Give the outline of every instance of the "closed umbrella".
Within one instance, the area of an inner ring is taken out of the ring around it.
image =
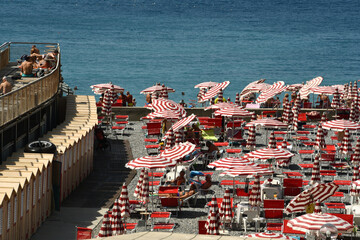
[[[220,91],[218,93],[218,97],[217,100],[218,98],[217,102],[219,103],[223,102],[223,92],[221,88]]]
[[[112,112],[113,94],[109,88],[108,90],[106,90],[104,95],[102,109],[102,114],[107,115],[105,116],[110,116],[111,112]]]
[[[286,213],[305,212],[306,206],[307,206],[312,203],[315,203],[318,199],[321,203],[327,199],[334,194],[339,187],[339,186],[332,182],[329,183],[325,183],[312,185],[310,188],[305,190],[298,195],[294,197],[286,207],[284,212]]]
[[[99,232],[98,237],[107,237],[112,236],[112,232],[111,225],[110,221],[111,211],[107,211],[104,215],[102,224]]]
[[[312,175],[311,179],[310,184],[313,185],[317,183],[320,183],[320,168],[319,159],[319,155],[316,155],[314,161],[312,171]]]
[[[122,222],[120,205],[118,199],[115,199],[114,205],[112,209],[112,212],[110,220],[112,233],[112,236],[124,234],[124,227]]]
[[[239,93],[236,93],[235,104],[235,105],[240,106],[241,104],[240,100],[240,96]]]
[[[179,130],[175,132],[175,146],[179,145],[183,140],[183,138],[182,133],[180,128]]]
[[[358,180],[359,180],[359,167],[358,165],[354,165],[353,167],[353,171],[352,182],[354,182]],[[357,189],[356,185],[354,184],[352,184],[350,192],[351,197],[352,196],[358,196],[359,192]]]
[[[231,222],[233,217],[232,214],[231,200],[230,191],[228,188],[225,192],[223,199],[220,206],[219,212],[221,220],[223,223],[227,223]]]
[[[292,125],[292,129],[295,131],[299,130],[298,129],[298,111],[295,111],[294,115],[293,116]]]
[[[134,195],[134,197],[139,198],[139,193],[141,190],[141,188],[144,176],[145,169],[142,169],[140,174],[139,179],[135,188]]]
[[[344,156],[346,157],[347,156],[352,152],[352,147],[350,141],[350,137],[349,130],[347,129],[345,129],[345,131],[343,139],[341,143],[340,149],[340,153]]]
[[[255,112],[253,112],[251,116],[251,121],[253,121],[257,120],[257,117]]]
[[[122,187],[121,196],[120,194],[119,203],[121,215],[122,218],[125,219],[130,217],[130,207],[128,195],[128,192],[126,184],[124,183]]]
[[[326,146],[325,142],[324,133],[322,128],[320,124],[318,127],[316,138],[315,141],[315,149],[319,150],[325,148]]]
[[[250,126],[248,132],[248,138],[246,144],[246,148],[250,149],[251,150],[255,150],[256,148],[256,135],[255,126]]]
[[[205,223],[205,227],[207,230],[207,234],[214,235],[219,235],[220,221],[220,216],[218,208],[218,204],[216,198],[216,196],[213,196],[212,200],[211,200],[209,212],[206,224]]]
[[[350,112],[349,120],[355,122],[356,120],[356,111],[355,107],[357,104],[355,101],[351,103]]]
[[[290,124],[292,117],[291,119],[291,114],[290,103],[288,102],[286,102],[284,107],[283,116],[282,114],[282,119],[285,124]]]
[[[261,202],[260,185],[260,177],[259,175],[255,175],[255,178],[254,183],[252,188],[251,193],[249,197],[249,203],[252,207],[256,207],[260,206]]]
[[[353,164],[355,165],[359,165],[360,159],[360,136],[357,140],[357,141],[354,154],[352,161]]]
[[[168,149],[172,148],[174,140],[174,134],[172,128],[169,129],[169,134],[167,139],[166,140],[166,144],[165,148]]]
[[[275,149],[276,147],[275,133],[273,132],[272,131],[269,138],[268,147],[268,148],[272,148]]]
[[[333,96],[332,102],[331,105],[332,108],[336,109],[340,107],[340,94],[338,90],[338,88],[336,88],[334,93]]]
[[[149,201],[150,200],[149,195],[149,180],[148,173],[149,172],[145,171],[142,185],[141,190],[139,194],[140,201],[141,201],[143,205],[147,206],[147,204]]]

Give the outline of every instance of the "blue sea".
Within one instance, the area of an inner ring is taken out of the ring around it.
[[[319,0],[315,1],[309,0],[271,0],[246,1],[204,0],[200,1],[190,0],[63,0],[59,1],[43,0],[0,0],[0,42],[12,41],[57,42],[61,43],[63,78],[72,87],[78,86],[77,94],[93,94],[89,86],[98,83],[112,82],[123,87],[132,93],[140,106],[144,106],[145,98],[140,91],[159,82],[176,89],[176,93],[170,93],[170,98],[176,101],[196,99],[197,90],[194,85],[204,81],[231,81],[230,86],[225,90],[224,95],[233,99],[248,83],[263,78],[269,83],[281,80],[288,84],[304,82],[318,76],[324,76],[323,85],[341,84],[359,79],[360,63],[360,1]]]

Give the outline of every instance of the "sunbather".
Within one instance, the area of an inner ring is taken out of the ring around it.
[[[185,171],[183,169],[180,173],[180,175],[175,179],[171,181],[167,182],[166,183],[170,185],[174,185],[178,186],[183,185],[186,183],[185,175]]]

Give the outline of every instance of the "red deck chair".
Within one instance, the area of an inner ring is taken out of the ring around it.
[[[281,231],[283,223],[283,222],[284,200],[280,199],[279,200],[275,200],[265,199],[264,202],[264,210],[266,222],[266,227],[268,231]]]
[[[349,224],[354,225],[354,215],[350,214],[346,214],[334,213],[328,213],[330,214],[338,217],[341,218],[349,223]]]
[[[147,137],[150,136],[156,136],[160,137],[161,135],[161,122],[148,122],[147,124],[146,122]]]
[[[136,232],[136,230],[138,223],[131,223],[125,222],[127,223],[123,223],[124,228],[126,231],[126,233],[132,233]]]
[[[160,202],[161,204],[160,208],[163,209],[165,209],[169,211],[172,210],[174,211],[175,209],[175,216],[177,216],[179,211],[181,211],[181,204],[179,198],[160,198]]]
[[[295,196],[296,196],[301,193],[302,189],[303,181],[303,179],[299,178],[285,178],[283,181],[283,194],[284,198],[288,198],[286,197],[292,198]]]
[[[301,231],[294,230],[288,226],[287,225],[287,224],[289,220],[285,220],[285,219],[283,220],[282,233],[287,234],[304,234],[305,236],[305,232],[301,232]],[[306,238],[301,238],[304,239]]]
[[[173,231],[175,227],[175,223],[169,223],[171,216],[171,212],[153,212],[152,214],[151,212],[150,219],[152,224],[151,231],[158,230],[158,231],[161,230]]]

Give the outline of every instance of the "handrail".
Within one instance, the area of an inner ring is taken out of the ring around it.
[[[49,44],[56,45],[59,51],[57,62],[55,69],[50,73],[33,81],[18,89],[12,91],[4,95],[0,96],[0,127],[7,123],[15,119],[25,113],[33,109],[52,98],[59,90],[60,74],[60,48],[58,43],[33,43],[13,42],[11,43],[6,43],[1,45],[0,48],[7,45],[10,48],[12,44]],[[2,64],[0,61],[0,65]],[[0,58],[1,61],[1,55]]]

